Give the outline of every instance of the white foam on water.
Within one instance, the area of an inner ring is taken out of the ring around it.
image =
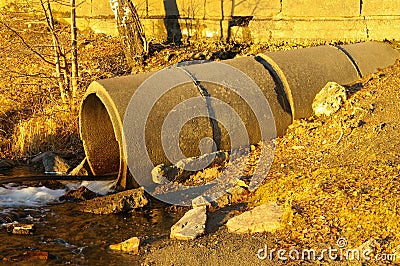
[[[70,190],[76,190],[83,186],[96,193],[101,195],[105,195],[108,193],[113,191],[113,188],[115,184],[115,183],[114,179],[110,181],[92,181],[72,182],[67,182],[69,183],[63,182],[63,184]]]
[[[66,189],[58,189],[54,190],[43,186],[41,187],[12,187],[4,188],[0,187],[0,207],[38,207],[46,205],[50,203],[58,201],[58,198],[66,193]]]
[[[112,181],[83,181],[80,186],[84,186],[90,190],[101,195],[105,195],[110,192],[113,191],[113,188],[115,184],[115,180],[110,180]]]
[[[3,186],[5,187],[0,187],[0,207],[39,207],[44,206],[48,204],[57,202],[59,197],[63,196],[68,190],[76,190],[81,186],[85,186],[90,190],[101,195],[105,195],[113,190],[113,186],[115,185],[115,181],[114,180],[110,181],[83,181],[82,183],[76,182],[72,182],[64,183],[69,189],[50,189],[44,186],[40,187],[32,187],[20,186],[11,183]]]

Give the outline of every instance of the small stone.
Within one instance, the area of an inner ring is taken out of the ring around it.
[[[305,149],[305,146],[300,145],[296,145],[291,147],[293,148],[291,149],[296,150]]]
[[[70,167],[66,161],[64,159],[57,155],[53,153],[49,152],[45,152],[41,154],[32,159],[32,162],[35,163],[42,161],[42,163],[44,167],[44,171],[47,173],[67,173]]]
[[[176,182],[184,182],[194,173],[192,172],[202,170],[206,167],[212,164],[221,164],[226,163],[229,159],[229,153],[225,151],[218,151],[213,153],[205,154],[199,156],[186,158],[179,161],[175,165],[168,166],[161,164],[153,168],[151,172],[153,182],[160,184],[166,184],[171,181]]]
[[[159,184],[165,184],[169,183],[169,181],[165,176],[166,174],[164,170],[165,167],[164,164],[160,164],[153,168],[151,172],[152,180],[154,183]]]
[[[361,259],[365,259],[370,257],[370,255],[375,254],[376,251],[379,244],[376,239],[372,238],[371,238],[358,247],[357,250],[359,251]]]
[[[316,116],[324,115],[329,116],[334,113],[338,111],[344,103],[347,98],[346,91],[344,87],[340,85],[335,82],[328,82],[322,90],[316,95],[312,104],[312,108]]]
[[[176,54],[174,53],[169,53],[164,57],[164,61],[167,62],[169,62],[171,60],[175,57],[176,57]]]
[[[229,192],[231,195],[231,199],[232,203],[240,202],[244,194],[246,194],[248,191],[246,187],[236,184],[236,185],[228,190],[228,194]]]
[[[204,206],[209,207],[211,206],[211,204],[205,197],[201,196],[198,197],[192,200],[192,206],[193,208],[200,207]]]
[[[4,159],[0,159],[0,169],[9,169],[14,167],[14,162],[10,160]]]
[[[135,254],[135,255],[139,253],[140,239],[136,237],[133,237],[121,243],[111,245],[108,247],[112,250],[117,251],[121,251],[130,253]]]
[[[193,59],[198,60],[204,60],[206,58],[205,54],[204,54],[200,52],[198,53],[193,56]]]
[[[84,212],[99,214],[108,214],[126,212],[130,211],[134,209],[143,207],[148,204],[148,200],[145,195],[143,188],[139,188],[121,192],[114,194],[96,198],[82,202],[79,209]]]
[[[205,233],[205,228],[207,217],[206,210],[206,206],[202,206],[190,210],[174,225],[172,226],[170,236],[171,239],[186,240],[193,240]]]
[[[231,204],[232,202],[232,196],[229,192],[225,192],[225,194],[220,197],[219,198],[215,200],[216,205],[220,208],[222,208]]]
[[[400,245],[398,245],[393,251],[394,261],[399,262],[400,260]]]
[[[90,190],[84,186],[82,186],[77,189],[78,190],[71,190],[59,198],[60,201],[64,201],[77,202],[88,200],[95,198],[99,196],[98,194]]]
[[[67,173],[70,167],[66,161],[62,158],[61,157],[56,155],[57,156],[51,157],[47,157],[43,158],[43,163],[45,170],[45,172],[50,173]]]
[[[34,233],[35,229],[35,225],[33,224],[12,224],[14,225],[10,225],[7,229],[8,232],[13,234],[20,235],[31,235]]]
[[[247,187],[248,187],[243,181],[239,180],[238,180],[237,184],[231,188],[226,191],[226,193],[216,200],[216,203],[219,208],[225,207],[225,206],[242,201],[243,197],[248,191]]]
[[[48,260],[49,258],[49,254],[48,252],[37,250],[39,251],[33,251],[29,253],[28,252],[27,259],[30,260]]]
[[[282,223],[281,220],[284,213],[284,209],[276,204],[276,202],[268,203],[267,204],[261,205],[249,211],[243,213],[228,220],[226,225],[230,233],[231,232],[243,234],[248,233],[253,233],[274,232],[282,227]]]
[[[33,260],[48,260],[51,255],[47,252],[38,250],[33,250],[35,251],[29,251],[19,255],[15,255],[10,257],[4,257],[2,260],[2,261],[7,262],[13,262],[13,263],[17,262],[21,262]],[[26,265],[26,263],[21,264],[24,265]]]

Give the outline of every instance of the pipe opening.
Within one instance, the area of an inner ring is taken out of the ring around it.
[[[119,144],[116,138],[112,122],[109,114],[105,106],[99,97],[94,93],[87,96],[82,103],[80,125],[81,123],[81,135],[88,163],[94,175],[103,175],[109,173],[118,172],[120,167],[120,153]]]

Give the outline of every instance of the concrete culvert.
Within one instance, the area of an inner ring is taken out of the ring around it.
[[[357,80],[358,76],[356,68],[348,57],[337,48],[330,46],[322,46],[317,47],[286,51],[282,51],[262,54],[258,55],[259,59],[270,71],[275,77],[281,81],[292,111],[293,119],[297,119],[311,116],[313,113],[311,105],[316,94],[324,87],[327,82],[333,81],[343,85],[351,83]]]
[[[362,77],[374,72],[379,69],[381,69],[394,64],[399,57],[399,52],[394,49],[390,44],[381,42],[367,42],[363,43],[359,43],[355,44],[338,46],[354,63],[357,67]]]
[[[122,121],[125,110],[135,90],[151,73],[147,73],[140,75],[119,77],[112,79],[107,79],[96,81],[90,84],[82,101],[79,117],[80,133],[88,163],[90,169],[94,175],[100,175],[118,172],[119,177],[118,180],[123,187],[129,187],[133,184],[126,184],[127,168],[126,159],[124,154],[122,133],[123,127]]]
[[[344,46],[339,48],[328,46],[262,54],[256,57],[239,58],[225,61],[221,63],[183,64],[158,72],[134,75],[97,81],[90,85],[82,102],[80,117],[80,132],[88,162],[92,172],[97,175],[115,172],[119,173],[117,184],[124,188],[132,187],[138,179],[142,183],[151,182],[151,171],[154,166],[162,163],[167,165],[187,157],[195,156],[221,149],[228,150],[249,144],[254,144],[261,140],[283,135],[292,120],[312,115],[312,100],[328,81],[334,81],[342,85],[351,83],[359,79],[358,68],[363,76],[379,67],[385,67],[393,63],[400,56],[396,51],[385,44],[374,43]],[[128,175],[128,162],[134,177]],[[371,50],[374,54],[372,61],[368,59]],[[238,90],[231,89],[238,84]],[[255,85],[259,91],[250,88]],[[358,50],[367,49],[363,53]]]

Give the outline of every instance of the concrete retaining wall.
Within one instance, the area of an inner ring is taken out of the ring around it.
[[[230,40],[259,42],[289,40],[314,40],[369,40],[400,39],[400,0],[329,0],[323,1],[313,0],[179,0],[134,0],[148,39],[165,40],[172,31],[184,37],[199,38],[207,37],[226,40],[229,36]],[[79,6],[77,10],[80,28],[90,28],[95,31],[115,35],[117,34],[112,12],[108,0],[85,0]],[[36,1],[26,0],[0,0],[0,7],[6,5],[11,2],[33,6],[37,5]],[[54,4],[54,9],[63,17],[68,17],[68,7]]]

